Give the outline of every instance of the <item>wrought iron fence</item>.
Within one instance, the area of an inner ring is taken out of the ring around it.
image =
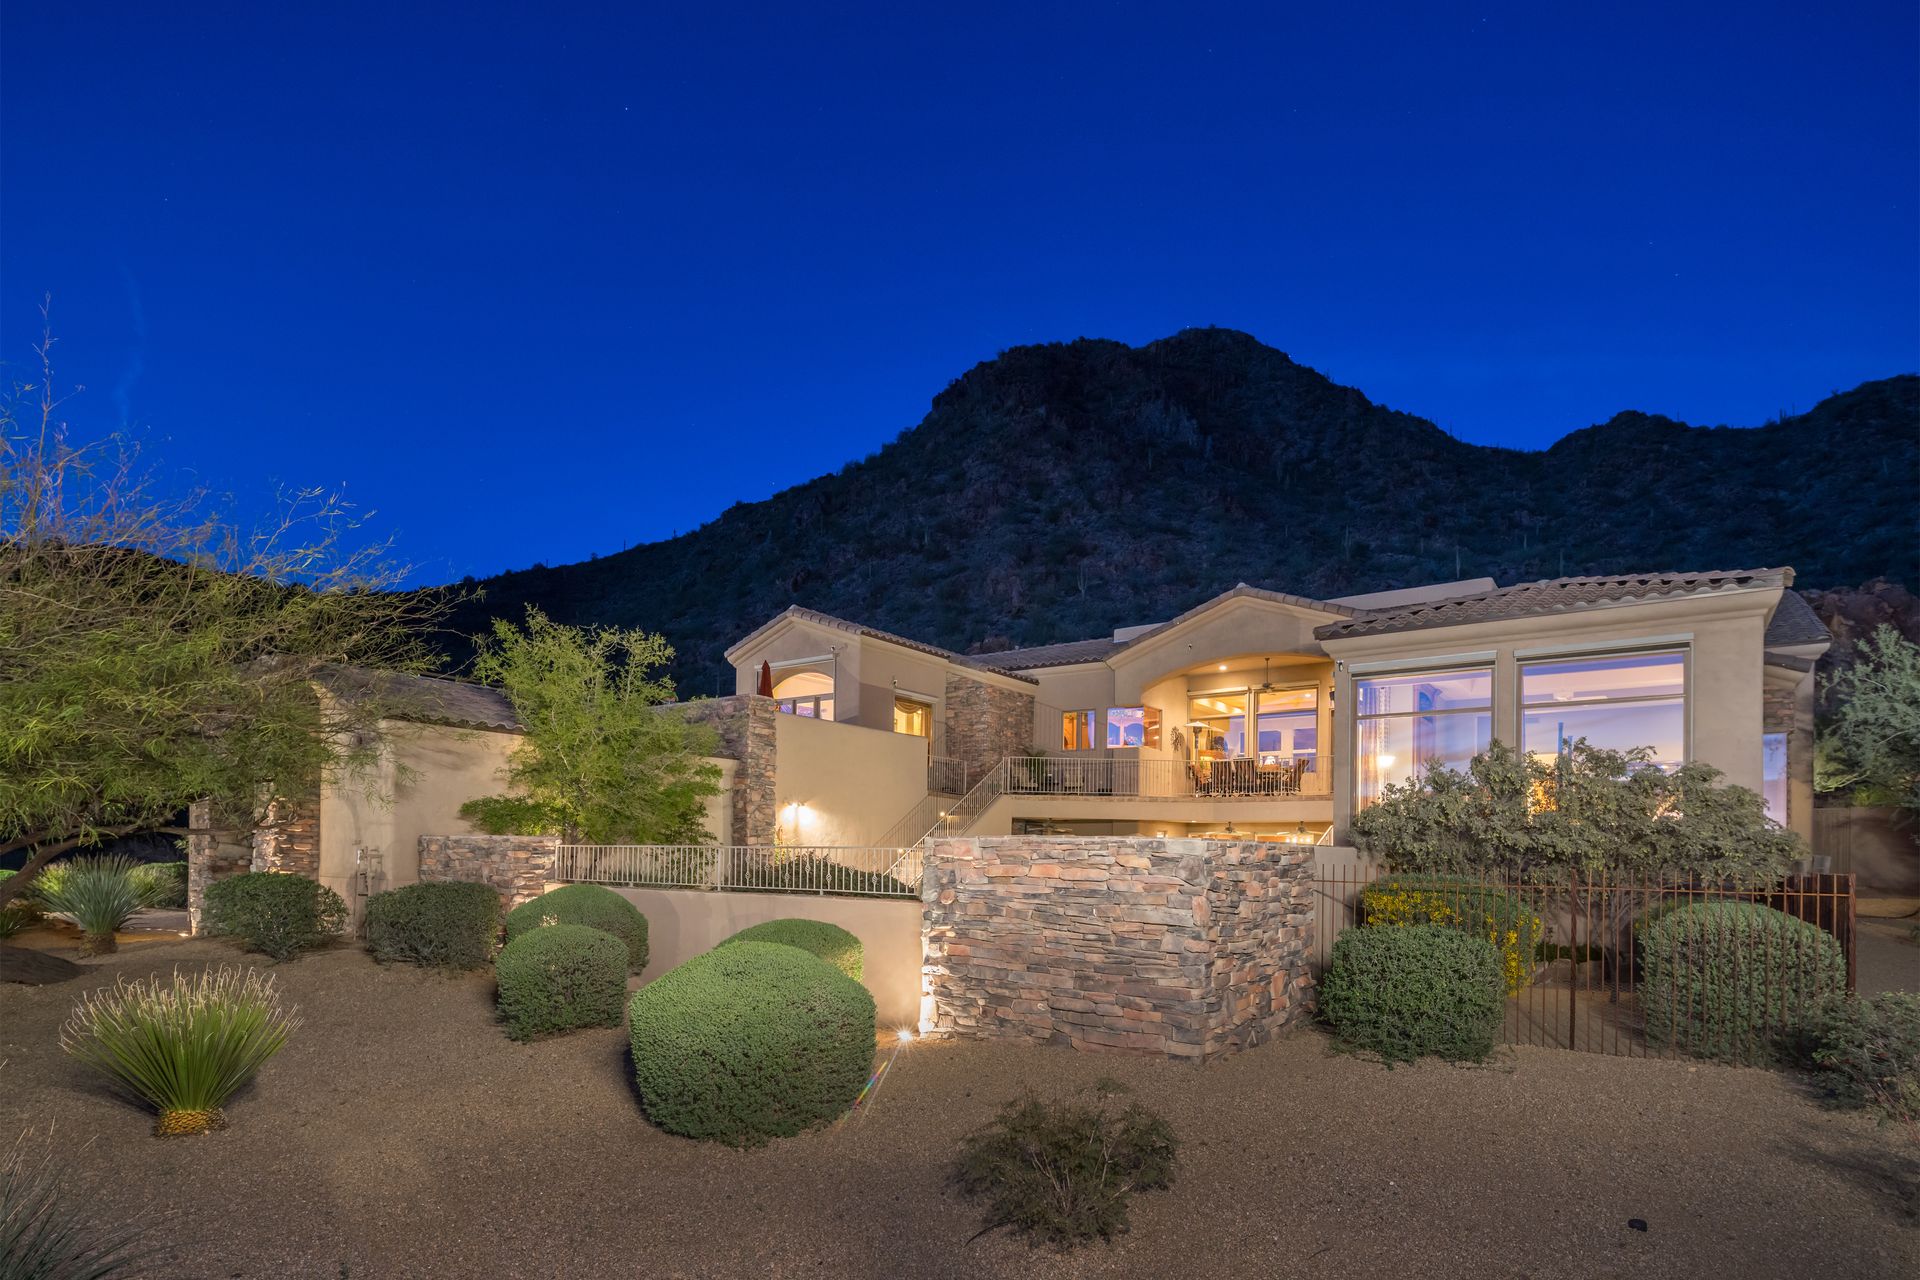
[[[556,855],[555,880],[650,888],[803,893],[829,895],[919,898],[924,856],[921,849],[827,846],[571,845],[560,845]]]
[[[1397,875],[1365,862],[1316,867],[1314,970],[1323,974],[1340,933],[1347,928],[1436,923],[1483,934],[1501,954],[1509,988],[1502,1040],[1509,1044],[1542,1045],[1629,1056],[1710,1057],[1758,1063],[1775,1057],[1855,983],[1855,895],[1852,875],[1800,874],[1760,887],[1625,879],[1550,885],[1486,878]]]
[[[1009,793],[1179,799],[1207,798],[1250,799],[1329,795],[1331,775],[1324,762],[1313,756],[1272,755],[1230,759],[1191,761],[1179,759],[1050,754],[1008,758],[1005,789]]]

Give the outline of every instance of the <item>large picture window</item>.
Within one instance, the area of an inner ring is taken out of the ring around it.
[[[1256,750],[1262,766],[1298,764],[1300,773],[1316,772],[1317,765],[1318,728],[1317,717],[1317,689],[1304,689],[1262,691],[1257,694]]]
[[[1356,721],[1354,774],[1356,807],[1364,807],[1377,800],[1386,784],[1406,782],[1437,766],[1463,771],[1474,756],[1488,749],[1492,739],[1492,670],[1475,669],[1384,675],[1354,680]]]
[[[1245,690],[1193,696],[1189,702],[1189,728],[1193,741],[1193,755],[1203,758],[1236,758],[1247,756],[1247,694]]]
[[[1159,708],[1141,706],[1109,707],[1106,711],[1106,744],[1109,748],[1140,747],[1156,749],[1160,746],[1161,718]]]
[[[775,685],[772,692],[779,712],[830,721],[835,719],[833,678],[824,672],[803,671],[788,676]]]
[[[1686,656],[1681,650],[1523,663],[1520,669],[1523,749],[1534,756],[1556,756],[1568,750],[1574,741],[1583,739],[1591,746],[1618,751],[1652,747],[1654,764],[1670,772],[1686,760],[1686,725],[1685,702]]]

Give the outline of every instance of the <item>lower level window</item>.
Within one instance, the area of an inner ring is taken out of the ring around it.
[[[1767,733],[1762,736],[1763,766],[1763,779],[1762,794],[1767,816],[1775,822],[1784,826],[1788,819],[1788,758],[1787,733]]]

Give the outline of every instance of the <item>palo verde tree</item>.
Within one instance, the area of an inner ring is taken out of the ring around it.
[[[1822,792],[1851,790],[1864,803],[1897,806],[1911,817],[1920,817],[1920,646],[1904,638],[1894,627],[1883,625],[1858,645],[1853,661],[1830,677],[1826,691],[1836,707],[1822,724],[1816,755],[1816,784]]]
[[[352,512],[335,496],[312,490],[283,495],[275,515],[258,525],[240,523],[205,491],[170,489],[142,467],[136,443],[120,435],[89,444],[72,443],[52,386],[49,337],[39,346],[40,380],[14,386],[0,409],[0,853],[27,852],[21,873],[0,880],[0,905],[25,890],[43,865],[64,852],[139,831],[167,830],[189,804],[208,802],[216,829],[249,830],[265,791],[292,798],[313,794],[324,776],[371,763],[380,748],[382,721],[400,708],[374,687],[351,699],[318,696],[318,683],[341,666],[403,672],[423,670],[431,659],[422,637],[441,604],[433,595],[392,591],[402,576],[382,545],[362,544]]]
[[[1471,761],[1465,773],[1441,767],[1383,790],[1380,800],[1353,815],[1349,831],[1358,848],[1383,857],[1399,872],[1502,878],[1553,886],[1573,879],[1614,881],[1702,876],[1756,884],[1776,876],[1804,851],[1797,837],[1767,819],[1763,799],[1750,789],[1723,784],[1720,771],[1696,761],[1668,773],[1652,765],[1652,750],[1609,751],[1578,741],[1556,757],[1523,756],[1498,740]]]
[[[478,827],[493,833],[558,834],[578,843],[691,844],[711,838],[704,827],[705,799],[719,793],[720,771],[705,759],[717,744],[713,729],[663,707],[675,701],[674,685],[658,671],[673,659],[673,650],[661,636],[636,630],[579,628],[556,623],[530,606],[523,626],[495,619],[491,636],[478,638],[474,675],[506,692],[526,735],[508,762],[508,793],[469,801],[460,812]]]

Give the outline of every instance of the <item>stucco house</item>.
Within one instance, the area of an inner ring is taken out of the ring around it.
[[[1178,617],[1077,641],[971,656],[812,610],[793,606],[730,647],[738,696],[720,701],[771,724],[761,757],[741,767],[757,798],[734,806],[734,842],[895,847],[930,834],[1233,835],[1340,844],[1353,811],[1428,765],[1461,765],[1496,738],[1538,754],[1579,738],[1608,747],[1650,746],[1661,764],[1703,760],[1766,798],[1771,816],[1807,838],[1812,834],[1813,667],[1831,638],[1792,585],[1791,568],[1756,570],[1560,578],[1501,587],[1485,577],[1320,601],[1241,583]]]

